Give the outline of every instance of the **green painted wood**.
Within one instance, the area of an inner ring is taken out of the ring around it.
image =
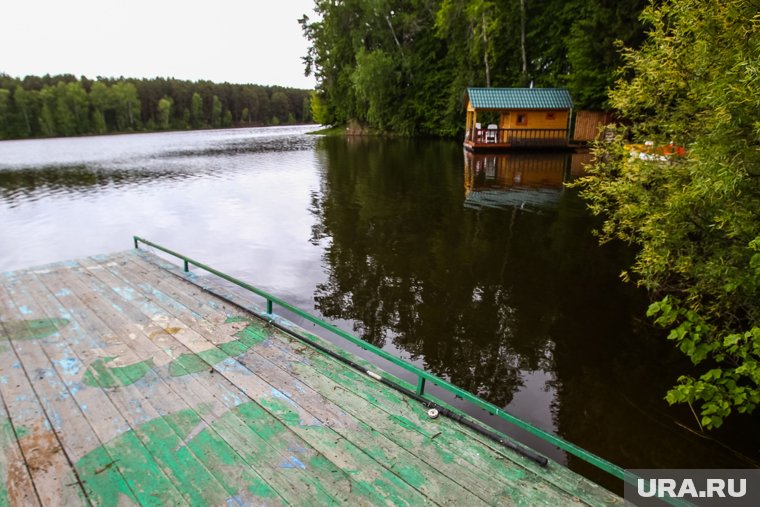
[[[374,403],[355,394],[348,387],[355,382],[335,382],[338,377],[333,370],[341,369],[339,365],[326,365],[314,360],[319,358],[300,359],[287,352],[283,347],[261,346],[247,353],[242,360],[250,368],[256,369],[261,361],[256,355],[263,357],[289,371],[312,389],[321,393],[346,412],[353,415],[400,446],[429,464],[438,473],[450,478],[486,501],[504,505],[533,505],[537,503],[555,504],[559,503],[572,504],[572,499],[558,492],[540,478],[510,461],[503,461],[498,479],[483,473],[448,446],[444,439],[438,440],[443,429],[453,424],[450,420],[442,418],[424,421],[419,418],[412,420],[410,416],[414,409],[407,403],[398,403],[394,414],[388,413],[383,406],[390,403],[390,399],[380,402],[388,388],[380,384],[364,386],[365,395],[376,402]]]
[[[392,490],[393,483],[383,484],[381,476],[377,475],[372,477],[373,481],[371,486],[365,486],[364,489],[368,491],[380,487],[381,492],[382,491]],[[367,475],[369,471],[371,476],[374,470],[359,466],[350,472],[352,477],[353,478],[360,481],[360,487],[362,478]],[[332,445],[325,449],[331,453],[335,449],[334,440],[336,440],[337,435],[333,435],[333,438],[328,435],[326,436],[330,438],[322,438],[321,440],[329,440]],[[389,500],[399,504],[404,504],[403,500],[404,496],[398,495],[395,499],[389,499]],[[413,492],[412,490],[399,492],[414,499]],[[276,405],[275,400],[269,400],[266,405],[269,409],[272,406]],[[361,451],[356,449],[354,453],[357,456],[361,457],[362,455]],[[320,444],[324,442],[318,441],[315,442],[309,441],[309,443]],[[222,346],[227,345],[234,342],[227,342],[226,344],[222,344]],[[161,300],[166,304],[165,297]],[[127,273],[130,274],[135,271],[131,270]],[[244,326],[243,332],[247,330]],[[192,318],[190,318],[190,323],[192,323]],[[226,320],[226,316],[222,318]],[[244,350],[240,350],[240,352],[244,352]]]
[[[82,387],[78,373],[83,370],[82,360],[71,347],[72,343],[79,347],[89,347],[87,331],[81,328],[77,319],[72,317],[69,325],[61,330],[56,338],[48,343],[40,342],[40,350],[49,361],[45,367],[42,356],[27,350],[23,358],[36,371],[45,371],[49,382],[34,384],[55,387],[43,393],[38,388],[38,397],[55,411],[61,440],[66,446],[71,447],[70,461],[75,467],[90,500],[96,504],[115,505],[124,497],[144,505],[189,504],[183,491],[177,488],[164,468],[159,466],[144,443],[133,437],[118,456],[107,451],[96,455],[97,460],[84,459],[115,437],[119,438],[130,429],[129,421],[112,401],[101,388],[87,389]],[[30,271],[18,278],[16,296],[37,313],[48,316],[54,306],[47,303],[50,292]],[[101,481],[102,471],[112,469],[109,491],[100,491],[93,487]],[[63,311],[70,317],[79,305],[73,305]],[[66,267],[52,274],[46,273],[41,276],[57,276],[68,271]],[[82,469],[83,460],[93,468]]]
[[[277,297],[263,291],[254,286],[181,254],[142,238],[134,236],[134,244],[142,243],[171,255],[234,284],[266,299],[268,317],[273,317],[271,309],[273,303],[292,312],[298,316],[405,370],[436,385],[462,399],[516,426],[622,480],[631,480],[631,474],[614,464],[551,433],[519,419],[508,412],[441,378],[396,357],[392,354],[370,344]],[[426,397],[440,404],[443,402],[427,394]]]
[[[541,467],[458,424],[442,426],[442,435],[435,438],[449,443],[453,450],[493,480],[499,480],[498,476],[494,476],[495,471],[504,469],[505,460],[513,461],[526,470],[541,477],[556,488],[567,493],[570,497],[577,497],[592,505],[603,505],[618,504],[622,502],[620,498],[594,483],[583,478],[561,465],[553,463],[547,468]],[[368,394],[377,382],[368,377],[352,370],[324,355],[299,343],[297,350],[313,361],[338,366],[335,370],[340,376],[338,383],[374,404],[377,400]],[[383,398],[382,408],[386,410],[399,406],[408,409],[396,415],[416,418],[416,424],[427,419],[427,409],[418,404],[412,402],[396,391],[388,389],[382,392]],[[261,311],[254,302],[237,292],[212,281],[205,280],[194,280],[213,292],[219,293],[251,309],[255,313]],[[333,345],[319,337],[293,325],[295,331],[303,334],[329,348],[336,349]],[[148,263],[154,262],[155,257],[141,252],[136,254]],[[351,355],[351,359],[362,364],[367,368],[377,370],[375,366]],[[164,269],[177,272],[175,266],[157,259]],[[223,304],[215,310],[233,312],[237,310],[233,307]],[[412,385],[384,373],[384,376],[392,378],[409,389],[414,389]],[[202,309],[196,308],[196,313]]]
[[[348,418],[343,414],[330,409],[330,404],[326,404],[324,399],[316,393],[309,393],[309,396],[303,396],[297,400],[295,397],[291,398],[308,411],[308,413],[316,416],[325,424],[342,424],[340,420]],[[266,406],[269,409],[278,412],[282,420],[287,424],[292,420],[295,421],[303,420],[304,414],[296,414],[285,409],[279,403]],[[268,383],[273,386],[292,385],[298,385],[298,380],[288,375],[275,380]],[[254,370],[259,376],[270,370],[279,371],[279,369],[273,365],[262,364],[261,367]],[[398,465],[397,467],[412,470],[417,466],[424,471],[429,466],[423,461],[419,461],[413,466]],[[419,482],[420,473],[408,471],[407,476],[412,478],[413,482]],[[461,498],[462,492],[460,489],[455,489],[450,492],[458,496],[453,496],[452,499]],[[124,271],[125,276],[134,276],[135,270],[132,269]],[[466,496],[472,502],[473,494],[467,491]],[[352,436],[358,433],[359,428],[356,428],[350,432]],[[290,396],[295,396],[291,393],[284,393],[291,400]],[[294,430],[297,432],[300,426],[296,424]],[[245,379],[241,380],[236,380],[235,383],[245,382]],[[363,441],[361,433],[360,434],[356,438]],[[153,297],[160,297],[160,294],[155,293]],[[184,282],[177,280],[178,283],[185,284]],[[188,302],[186,303],[191,305],[195,302]],[[335,431],[341,432],[334,426]],[[416,459],[411,454],[409,457]],[[373,438],[378,439],[377,434]],[[441,498],[446,497],[439,494]],[[386,442],[385,446],[391,443]],[[198,307],[193,307],[198,311]],[[174,311],[179,311],[176,307]],[[390,452],[400,452],[398,450]]]
[[[514,476],[511,484],[506,484],[507,488],[512,487],[512,491],[505,493],[506,489],[498,490],[492,487],[493,483],[489,480],[482,480],[470,471],[471,467],[460,468],[452,465],[449,469],[450,475],[457,477],[460,482],[464,482],[469,479],[469,485],[473,489],[477,486],[484,496],[503,503],[510,497],[519,497],[514,487]],[[399,431],[397,420],[385,426],[386,434],[393,435]],[[424,457],[424,461],[429,463],[438,461],[440,467],[441,457],[428,452]],[[271,366],[268,367],[264,364],[257,364],[252,370],[263,373],[269,374],[272,370]],[[262,347],[266,348],[269,342],[265,342],[261,346],[257,346],[247,353],[245,357],[257,353],[261,353]],[[454,454],[440,450],[444,455],[444,460],[453,461],[457,459]],[[367,417],[376,430],[378,422],[386,422],[382,419]],[[405,447],[413,449],[418,453],[420,448],[412,444]],[[536,494],[532,499],[533,504],[539,498],[541,494]],[[329,385],[326,390],[335,390],[337,385]],[[195,307],[194,312],[201,312],[203,308]],[[366,407],[359,407],[357,412],[361,413]],[[304,386],[299,386],[296,380],[296,388],[300,390]],[[377,389],[380,384],[375,384],[373,389]],[[271,384],[277,380],[268,379]],[[299,375],[299,379],[303,380],[303,376]],[[396,442],[403,446],[404,442]],[[535,489],[535,483],[530,485]],[[319,371],[315,378],[319,378]],[[383,385],[381,389],[387,389]],[[344,364],[339,367],[345,368]],[[318,390],[324,393],[325,390]]]
[[[397,505],[419,505],[425,503],[426,499],[417,492],[389,472],[377,470],[378,465],[359,448],[351,444],[328,428],[322,427],[300,426],[300,419],[293,424],[289,424],[290,419],[285,418],[283,422],[287,425],[289,429],[297,434],[331,461],[349,474],[355,481],[363,483],[374,489],[377,495],[375,504],[387,502]],[[134,276],[138,269],[131,269],[127,271]],[[220,316],[223,321],[227,322],[226,316]],[[194,306],[194,302],[190,300],[189,305]],[[118,270],[114,270],[114,274],[118,274]],[[134,282],[141,282],[138,278]],[[192,314],[188,309],[188,315]]]
[[[326,502],[335,500],[342,501],[347,499],[347,493],[353,492],[354,497],[362,494],[373,496],[372,489],[359,483],[351,484],[348,477],[339,469],[334,467],[315,451],[299,439],[293,439],[289,432],[277,431],[273,432],[266,427],[254,426],[263,422],[259,420],[249,419],[248,426],[265,437],[270,437],[269,440],[264,439],[257,447],[276,446],[281,455],[267,455],[268,462],[275,462],[278,467],[286,469],[291,467],[294,472],[301,474],[303,485],[309,489],[309,494]],[[205,339],[193,335],[193,330],[185,327],[186,323],[174,320],[168,314],[161,314],[157,306],[149,302],[142,310],[145,317],[150,316],[163,325],[183,329],[183,333],[178,333],[174,338],[185,339],[185,344],[190,346],[191,353],[198,353],[197,347],[203,347],[203,351],[209,351],[210,344]],[[113,301],[118,295],[127,293],[126,287],[121,286],[119,290],[115,290],[110,293],[99,292],[100,297]],[[302,472],[301,459],[314,465],[308,473]],[[300,449],[303,455],[297,458],[285,451],[295,448]],[[101,271],[92,271],[98,276],[107,276]],[[140,315],[132,315],[131,320],[140,320]],[[292,467],[287,464],[288,459],[296,461]],[[264,459],[258,455],[254,460],[260,463]],[[208,369],[215,363],[209,362],[204,369]],[[210,357],[199,353],[201,359],[207,359]],[[272,425],[275,421],[264,421],[268,425]],[[137,297],[133,291],[130,297]]]
[[[8,350],[0,354],[0,390],[16,433],[25,464],[34,483],[41,503],[45,505],[86,505],[85,493],[72,468],[70,456],[77,454],[75,441],[61,439],[62,430],[80,421],[63,421],[61,414],[72,413],[61,406],[66,403],[52,403],[62,392],[57,387],[57,380],[51,373],[51,365],[40,351],[38,342],[28,341],[8,341]],[[15,276],[0,275],[0,314],[5,318],[13,317],[38,318],[33,309],[15,301],[17,295],[14,289]]]
[[[89,277],[88,287],[92,292],[91,296],[82,296],[86,302],[91,299],[90,303],[94,305],[105,302],[109,308],[98,307],[100,315],[106,318],[110,326],[115,326],[122,329],[121,337],[130,337],[123,342],[132,342],[142,335],[142,344],[148,339],[146,335],[171,338],[171,334],[164,333],[164,328],[153,323],[127,301],[118,300],[118,296],[106,286],[102,286],[95,277]],[[284,453],[283,449],[274,449],[272,445],[240,423],[236,429],[244,437],[234,441],[234,447],[242,450],[245,461],[261,470],[261,463],[279,462],[276,452]],[[311,492],[307,489],[298,487],[297,483],[281,480],[277,486],[278,490],[283,491],[297,504]],[[246,490],[250,488],[259,493],[264,491],[276,494],[273,489],[268,487],[265,481],[261,480],[244,484]],[[151,377],[141,378],[140,387],[144,390],[153,383],[155,372],[151,371]],[[74,273],[63,275],[72,286],[80,283],[81,277],[74,278]],[[184,476],[188,473],[186,464],[180,464],[174,469],[168,469]],[[169,397],[157,396],[156,403],[164,404],[169,401]],[[192,396],[195,403],[204,401],[197,391]],[[224,415],[220,412],[212,415],[212,419]],[[214,504],[213,498],[209,498],[205,503]],[[245,494],[244,490],[235,495]],[[298,495],[290,495],[294,490]],[[330,504],[329,497],[324,500]],[[228,448],[222,451],[228,454]],[[177,448],[177,445],[167,447]]]
[[[326,393],[327,398],[347,413],[362,420],[361,431],[355,433],[358,441],[366,440],[366,434],[377,432],[407,452],[388,456],[386,450],[373,447],[371,441],[365,443],[367,452],[389,461],[398,467],[401,462],[404,471],[414,470],[414,474],[446,477],[485,502],[501,505],[535,504],[537,500],[553,503],[567,503],[568,498],[557,494],[540,481],[532,480],[513,481],[508,487],[481,475],[475,468],[432,438],[439,432],[434,428],[428,434],[405,417],[391,416],[361,398],[353,396],[351,392],[326,378],[324,370],[284,358],[281,367],[290,369],[302,382],[301,389],[314,389]],[[261,361],[256,355],[265,353],[261,348],[246,354],[242,360],[247,367],[256,369]],[[369,392],[370,396],[377,396],[380,389],[376,387]],[[531,495],[523,495],[526,491],[531,491]],[[420,459],[426,466],[419,466]],[[266,354],[266,358],[272,358],[271,354]],[[408,459],[410,455],[416,459]]]
[[[382,504],[405,505],[438,504],[563,505],[579,501],[593,505],[615,504],[620,499],[553,462],[546,470],[447,419],[428,420],[424,407],[370,378],[268,326],[251,315],[185,281],[197,277],[143,252],[130,252],[47,266],[22,274],[0,276],[0,302],[13,311],[0,311],[0,330],[17,338],[0,350],[0,368],[10,353],[50,376],[36,399],[43,419],[56,428],[67,456],[75,458],[87,495],[97,504],[115,505],[120,497],[145,505],[159,504],[146,496],[155,486],[135,478],[161,471],[180,497],[169,503],[267,505],[302,504]],[[84,416],[83,406],[102,406],[109,421],[98,424]],[[28,483],[47,492],[45,478],[33,472]],[[322,343],[327,342],[275,316],[278,321]],[[67,401],[52,401],[53,392],[68,392]],[[143,456],[120,459],[137,448]],[[0,393],[5,401],[6,391],[0,371]],[[23,418],[8,407],[13,423]],[[89,430],[71,429],[75,420]],[[122,428],[103,435],[120,420]],[[0,410],[0,445],[4,437]],[[25,448],[18,440],[18,454]]]
[[[119,457],[113,457],[119,466],[114,470],[138,469],[158,478],[155,482],[148,482],[146,478],[141,478],[147,486],[140,489],[153,491],[166,486],[163,477],[169,480],[189,504],[220,503],[230,496],[231,492],[224,489],[198,458],[185,447],[176,449],[186,436],[165,422],[153,403],[163,403],[151,385],[136,386],[132,383],[125,384],[112,372],[121,373],[121,369],[105,369],[94,384],[88,377],[89,367],[83,377],[80,371],[70,372],[65,369],[59,374],[66,381],[66,373],[70,375],[69,382],[81,381],[95,392],[99,391],[107,398],[104,402],[90,408],[100,412],[110,402],[130,428],[129,437],[119,436],[123,445],[110,447],[111,453],[119,451]],[[58,293],[67,300],[70,307],[79,308],[81,313],[71,319],[79,332],[77,341],[62,333],[61,338],[71,346],[64,349],[59,346],[50,349],[49,353],[54,363],[66,360],[71,353],[81,355],[98,347],[103,337],[114,333],[118,334],[120,330],[97,328],[93,324],[100,321],[96,313],[84,310],[84,302],[71,289],[76,287],[70,272],[66,270],[48,278],[50,291],[44,303],[46,307],[60,311],[66,311],[53,294]],[[82,468],[83,460],[78,460],[80,476],[87,477],[91,480],[99,479],[95,473],[98,469]],[[146,451],[138,455],[138,464],[133,460],[131,443],[136,439],[140,442],[139,449]],[[53,354],[66,354],[60,359],[54,359]],[[101,500],[108,500],[108,495],[104,490]],[[104,302],[95,299],[96,309]],[[144,455],[150,457],[145,464],[141,463]],[[139,360],[132,356],[131,360],[139,365]],[[29,280],[28,285],[33,286],[35,280]],[[149,429],[150,433],[142,431],[143,427]],[[78,370],[84,370],[84,362]]]

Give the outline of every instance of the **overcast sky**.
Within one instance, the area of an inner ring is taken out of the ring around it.
[[[202,2],[182,0],[16,0],[3,2],[0,35],[0,73],[17,76],[67,73],[86,77],[170,77],[193,80],[205,79],[218,82],[247,83],[313,88],[315,81],[304,76],[302,60],[308,46],[297,21],[304,13],[314,19],[313,0],[209,0]]]

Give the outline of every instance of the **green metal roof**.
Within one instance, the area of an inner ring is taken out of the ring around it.
[[[571,109],[573,105],[569,92],[565,89],[551,88],[468,88],[467,93],[475,109]]]

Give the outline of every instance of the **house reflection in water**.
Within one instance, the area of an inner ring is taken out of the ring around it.
[[[485,207],[519,207],[523,209],[551,209],[557,206],[564,188],[564,183],[571,175],[571,155],[564,153],[522,153],[498,154],[477,154],[465,151],[465,206],[478,209]]]

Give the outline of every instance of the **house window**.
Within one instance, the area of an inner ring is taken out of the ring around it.
[[[546,116],[546,120],[554,120],[555,118],[555,113],[547,113]]]
[[[516,124],[519,125],[527,125],[527,115],[525,114],[519,114],[517,115]]]

